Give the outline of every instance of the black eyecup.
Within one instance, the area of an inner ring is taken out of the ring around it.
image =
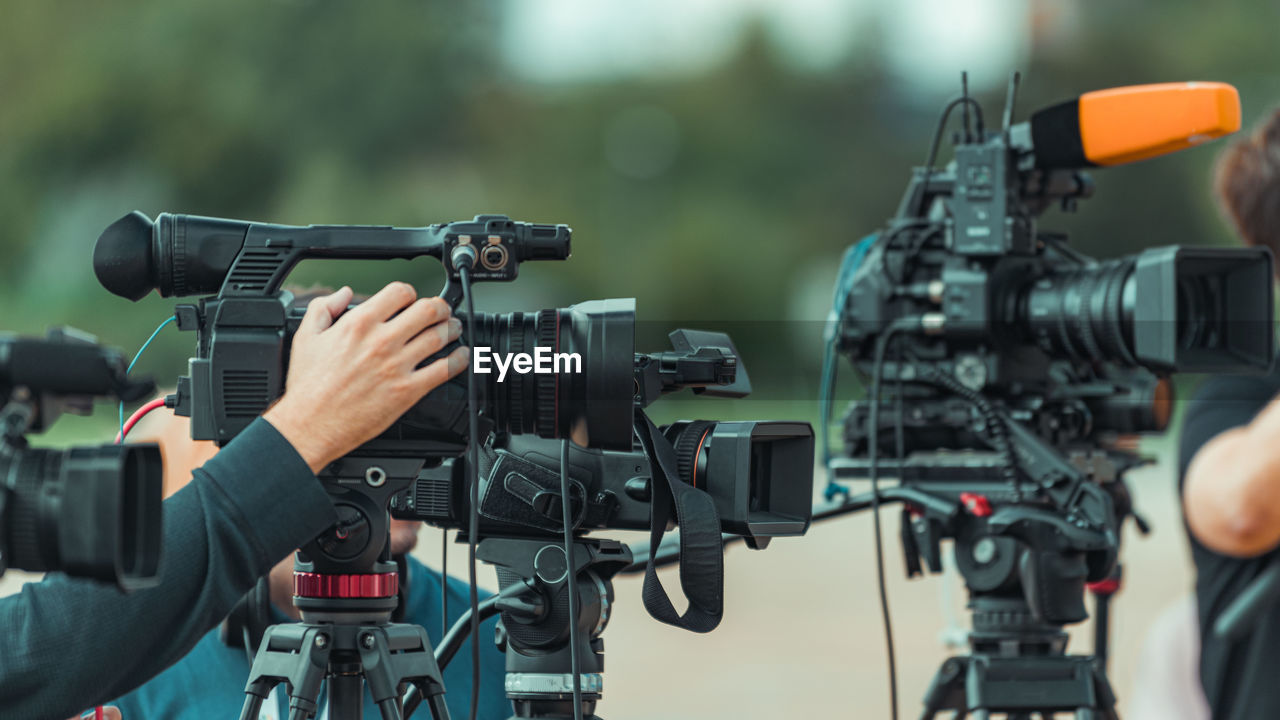
[[[133,211],[107,227],[96,242],[93,257],[94,271],[99,281],[109,292],[136,302],[158,286],[153,222],[141,212]]]

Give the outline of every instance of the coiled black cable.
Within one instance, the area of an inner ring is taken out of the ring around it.
[[[1007,425],[1002,417],[982,394],[962,384],[953,377],[929,366],[922,374],[923,378],[940,386],[972,404],[983,418],[986,435],[993,448],[1003,457],[1002,478],[1011,485],[1016,500],[1020,500],[1020,487],[1018,481],[1016,461]]]

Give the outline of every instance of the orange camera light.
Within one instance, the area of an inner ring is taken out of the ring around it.
[[[1242,121],[1238,92],[1230,84],[1214,82],[1183,82],[1129,86],[1089,92],[1076,99],[1038,111],[1031,118],[1033,144],[1038,166],[1045,167],[1111,166],[1145,159],[1184,149],[1238,130]]]

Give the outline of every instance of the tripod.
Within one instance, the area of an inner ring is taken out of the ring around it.
[[[390,597],[312,597],[311,609],[302,611],[303,622],[273,626],[267,630],[251,668],[241,720],[253,720],[273,687],[284,681],[290,693],[290,720],[303,720],[316,714],[322,680],[328,679],[327,700],[331,719],[362,718],[363,705],[362,680],[366,682],[384,720],[401,719],[399,687],[410,683],[425,697],[435,720],[448,720],[442,677],[426,632],[421,626],[390,622],[395,603],[395,572],[358,579],[353,576],[326,576],[334,585],[326,591],[295,569],[295,592],[317,590],[322,593],[341,586],[354,586],[356,592],[382,593],[390,588]],[[364,600],[390,600],[392,607],[384,610],[358,609]]]
[[[984,720],[999,712],[1014,720],[1072,712],[1077,720],[1116,720],[1115,701],[1100,657],[1067,654],[1064,625],[1085,620],[1085,580],[1114,565],[1119,517],[1112,498],[1121,488],[1104,489],[1092,483],[1076,486],[1077,512],[1066,511],[995,479],[990,458],[968,454],[956,457],[933,455],[909,459],[902,466],[899,485],[881,490],[880,501],[904,504],[902,538],[908,575],[942,571],[940,541],[945,538],[953,540],[955,562],[971,595],[972,629],[969,635],[970,653],[945,660],[925,696],[921,720],[930,720],[946,709]],[[851,497],[831,507],[815,510],[814,518],[820,520],[872,507],[869,493]],[[838,477],[864,477],[865,461],[843,458],[832,465]]]
[[[294,605],[300,609],[303,622],[271,626],[265,633],[250,670],[241,720],[256,720],[262,703],[277,684],[285,683],[289,693],[289,720],[305,720],[317,713],[322,682],[327,679],[328,716],[334,720],[360,720],[363,713],[363,684],[367,684],[383,720],[401,720],[400,693],[410,684],[427,703],[435,720],[448,720],[441,673],[425,628],[390,621],[398,602],[398,571],[388,552],[388,495],[404,488],[416,475],[423,461],[404,457],[347,457],[333,464],[321,477],[334,500],[339,522],[296,553],[294,569]]]
[[[510,720],[553,720],[574,718],[572,662],[569,641],[569,625],[576,622],[579,640],[581,713],[584,720],[601,720],[594,712],[603,688],[603,643],[600,636],[609,619],[613,600],[612,576],[632,563],[631,550],[618,541],[578,538],[573,544],[573,571],[577,573],[577,617],[570,615],[568,597],[568,564],[559,541],[519,538],[489,538],[479,541],[476,556],[495,566],[501,591],[478,606],[480,621],[501,613],[496,640],[506,655],[506,693],[516,711]],[[445,664],[457,653],[469,631],[470,609],[452,627],[442,641],[438,656]],[[423,698],[413,690],[404,696],[405,717],[409,717]]]
[[[1077,720],[1115,720],[1114,697],[1102,668],[1093,657],[1065,654],[1067,637],[1060,627],[1037,620],[1022,599],[979,596],[972,598],[973,628],[969,637],[970,655],[952,657],[943,662],[925,695],[921,720],[930,720],[943,710],[957,710],[957,717],[965,717],[971,713],[976,720],[986,720],[994,713],[1004,712],[1011,720],[1029,718],[1035,713],[1046,719],[1059,712],[1072,712]]]

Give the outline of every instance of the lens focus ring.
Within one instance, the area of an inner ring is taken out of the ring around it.
[[[703,449],[706,439],[715,425],[715,421],[690,421],[682,430],[674,443],[678,471],[682,482],[699,488],[699,479],[703,480],[702,485],[705,490],[705,478],[698,478],[699,457]]]
[[[536,419],[537,423],[537,432],[541,437],[548,438],[559,437],[557,403],[558,377],[553,373],[544,375],[535,373],[537,409]],[[539,312],[537,323],[537,346],[550,348],[552,352],[558,351],[558,309],[546,309]]]

